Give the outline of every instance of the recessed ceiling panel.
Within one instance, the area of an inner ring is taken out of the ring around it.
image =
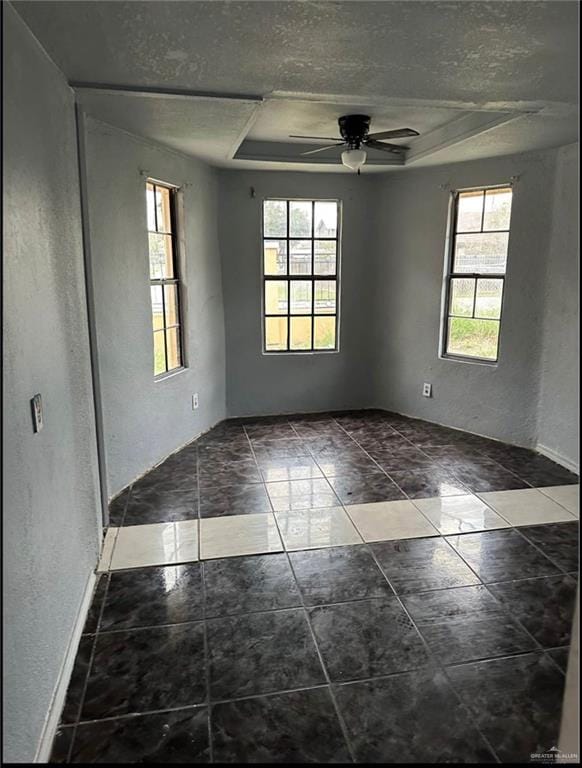
[[[356,113],[369,115],[371,119],[370,133],[404,127],[414,128],[422,135],[457,117],[463,111],[452,109],[400,106],[383,106],[324,103],[306,100],[284,99],[270,99],[265,104],[248,134],[247,139],[267,141],[288,141],[290,134],[339,137],[338,118],[343,115]],[[313,143],[307,138],[305,143]],[[292,141],[302,141],[297,138]]]

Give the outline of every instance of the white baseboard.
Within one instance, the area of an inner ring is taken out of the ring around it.
[[[569,470],[579,475],[579,465],[567,459],[552,449],[538,442],[535,449],[536,451]]]
[[[57,681],[45,720],[42,732],[34,759],[34,763],[45,763],[49,761],[53,743],[58,727],[60,717],[64,703],[82,633],[90,606],[97,575],[92,572],[88,579],[75,622],[63,660]]]

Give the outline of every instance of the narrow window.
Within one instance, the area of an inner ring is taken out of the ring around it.
[[[180,315],[180,284],[178,266],[176,240],[176,189],[148,179],[146,187],[151,302],[152,308],[154,363],[154,375],[158,376],[182,367],[183,363]]]
[[[454,196],[450,251],[447,274],[446,309],[443,352],[445,356],[492,362],[496,362],[498,358],[500,328],[507,258],[512,198],[512,189],[508,187],[491,188],[457,192]]]
[[[268,199],[263,203],[263,289],[264,351],[268,353],[295,352],[328,352],[337,350],[338,281],[339,243],[339,201],[319,200],[282,200]]]

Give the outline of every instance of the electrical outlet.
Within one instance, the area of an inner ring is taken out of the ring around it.
[[[192,395],[192,409],[194,410],[198,409],[199,405],[199,402],[198,393],[196,393]]]
[[[432,385],[429,383],[424,382],[423,386],[423,390],[422,392],[423,396],[428,397],[432,397]]]
[[[36,433],[40,432],[43,427],[43,412],[42,399],[41,394],[36,394],[31,400],[32,415],[33,419],[33,424],[34,432]]]

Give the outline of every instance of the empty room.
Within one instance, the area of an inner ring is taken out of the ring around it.
[[[579,3],[574,0],[264,0],[41,0],[3,1],[3,760],[7,763],[578,763],[579,379]]]

